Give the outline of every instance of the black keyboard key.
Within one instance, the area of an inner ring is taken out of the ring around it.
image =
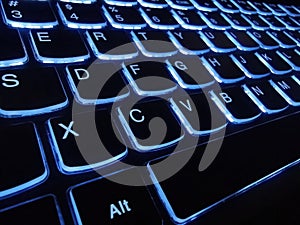
[[[300,104],[300,97],[299,93],[300,89],[300,83],[299,79],[295,76],[290,76],[292,77],[282,77],[270,80],[270,82],[273,87],[289,104],[295,106],[299,106]]]
[[[151,27],[157,29],[174,29],[180,26],[179,25],[178,23],[172,15],[170,11],[168,9],[164,9],[148,8],[144,7],[140,9],[141,13],[146,21],[149,25]]]
[[[100,223],[115,225],[127,224],[136,225],[144,224],[147,225],[161,225],[162,221],[148,192],[146,187],[141,184],[143,181],[139,174],[136,170],[128,170],[109,177],[95,180],[71,188],[70,194],[72,201],[72,207],[74,212],[76,212],[76,219],[79,224],[91,225],[95,224],[95,221],[100,221]],[[119,180],[124,181],[124,177],[128,182],[133,179],[141,186],[127,185],[123,185],[119,182],[113,182]]]
[[[234,42],[238,49],[246,51],[249,51],[258,49],[259,47],[258,43],[255,41],[244,31],[230,30],[232,31],[226,31],[226,33],[230,39],[231,40]]]
[[[113,27],[123,29],[140,29],[146,26],[145,20],[142,17],[136,8],[132,7],[113,6],[109,5],[103,5],[102,9],[103,9],[105,15]]]
[[[207,55],[209,56],[204,56],[200,58],[204,61],[206,67],[210,69],[209,70],[218,82],[223,83],[221,82],[227,83],[231,83],[239,81],[245,78],[244,73],[233,61],[228,55],[219,55],[211,56]]]
[[[51,28],[59,24],[52,10],[48,1],[38,1],[40,2],[32,1],[18,1],[2,0],[2,6],[5,23],[9,25],[14,27],[25,28]]]
[[[270,74],[270,70],[260,61],[254,53],[236,53],[231,56],[233,60],[241,69],[245,74],[246,76],[250,78],[255,78],[253,79],[264,77]]]
[[[257,118],[261,115],[261,112],[257,106],[243,90],[240,86],[233,87],[222,90],[216,90],[210,91],[211,97],[216,104],[225,115],[228,120],[233,123],[243,123],[251,121]]]
[[[205,53],[209,51],[209,49],[207,45],[200,37],[199,33],[198,33],[194,31],[168,31],[169,35],[171,39],[175,45],[180,51],[181,53],[186,54],[195,54],[197,55]]]
[[[0,38],[1,47],[0,56],[0,67],[12,66],[21,65],[27,62],[28,58],[26,51],[23,44],[22,40],[18,31],[16,30],[1,27],[1,32],[6,35],[1,35]]]
[[[42,147],[33,124],[30,123],[13,126],[5,127],[1,125],[0,134],[1,145],[0,158],[1,181],[0,184],[0,198],[13,194],[19,191],[22,191],[38,184],[44,181],[48,174],[48,170],[46,169],[44,153],[42,151]]]
[[[75,30],[55,30],[42,29],[38,30],[31,30],[30,35],[36,59],[41,62],[46,63],[67,63],[80,62],[85,60],[89,58],[89,53],[83,41],[80,36],[79,32]]]
[[[233,4],[232,1],[228,0],[221,0],[219,1],[214,1],[214,3],[218,8],[224,12],[231,13],[235,13],[239,12],[239,10],[236,5]]]
[[[262,51],[255,53],[258,58],[270,69],[272,73],[279,74],[284,74],[290,72],[292,69],[290,65],[281,57],[274,51]]]
[[[201,11],[209,11],[209,12],[213,11],[217,11],[218,8],[216,6],[211,0],[190,0],[193,4],[195,7],[196,8]]]
[[[223,31],[215,31],[211,30],[213,31],[204,31],[199,32],[201,37],[211,49],[212,51],[217,52],[231,52],[236,50],[236,46],[228,37]]]
[[[0,117],[20,117],[29,116],[56,111],[66,106],[68,103],[66,96],[57,73],[55,69],[51,67],[45,67],[43,68],[30,68],[26,69],[4,70],[0,71],[0,75],[2,82],[0,88],[1,101],[0,106]]]
[[[66,3],[58,2],[57,5],[61,17],[64,24],[67,26],[71,28],[92,29],[98,29],[102,28],[106,26],[106,21],[101,13],[101,10],[99,5],[94,3],[95,4],[86,4]]]
[[[197,56],[176,55],[167,59],[168,67],[172,75],[182,88],[191,89],[198,89],[207,87],[213,84],[215,81],[211,75],[207,70],[203,63],[198,56]]]
[[[269,35],[265,32],[263,31],[251,30],[246,32],[249,34],[250,38],[251,37],[259,44],[261,48],[266,49],[274,49],[279,47],[279,44]]]
[[[165,0],[138,0],[138,1],[140,4],[141,5],[145,7],[156,8],[164,8],[168,6],[168,5]]]
[[[65,173],[78,173],[91,170],[91,169],[100,167],[116,161],[124,157],[127,153],[127,148],[121,143],[122,139],[116,129],[111,117],[111,110],[101,110],[91,113],[81,113],[79,105],[78,107],[72,109],[74,115],[66,115],[62,117],[54,118],[48,121],[49,131],[53,150],[55,154],[58,166],[61,171]]]
[[[209,94],[200,93],[202,94],[195,94],[188,97],[176,96],[176,95],[171,98],[172,107],[174,111],[177,115],[190,134],[195,135],[206,135],[210,133],[220,131],[221,129],[226,127],[227,123],[226,118],[224,115],[214,103],[210,98]]]
[[[272,16],[260,16],[270,27],[273,30],[281,30],[285,29],[285,25],[279,21],[276,17]]]
[[[264,15],[271,15],[272,13],[269,8],[264,5],[263,3],[259,2],[249,2],[251,1],[248,2],[259,14]]]
[[[300,16],[296,16],[298,17],[290,17],[292,21],[293,21],[300,26]]]
[[[11,208],[0,210],[0,222],[2,225],[19,224],[34,224],[55,225],[60,225],[64,224],[62,219],[60,210],[55,197],[52,195],[48,195],[30,200],[14,206]]]
[[[221,30],[225,30],[230,28],[230,25],[219,12],[199,12],[200,15],[202,19],[206,22],[209,27],[214,29]]]
[[[229,22],[234,29],[241,30],[246,30],[251,28],[251,26],[240,14],[234,13],[236,14],[228,13],[221,13],[224,18]]]
[[[285,31],[283,32],[296,42],[299,47],[300,45],[300,33],[296,31]]]
[[[244,192],[248,190],[266,181],[274,176],[274,171],[278,174],[285,169],[287,164],[291,165],[296,162],[299,158],[300,153],[297,147],[298,135],[298,130],[291,127],[299,126],[299,114],[279,120],[232,135],[225,138],[220,148],[212,148],[219,153],[212,163],[206,168],[202,170],[203,158],[211,146],[219,146],[219,141],[209,143],[209,144],[196,148],[193,156],[181,170],[169,179],[159,182],[155,182],[155,186],[158,194],[166,209],[173,220],[179,223],[183,223],[192,220],[199,224],[203,221],[200,217],[212,210],[211,216],[215,215],[213,210],[218,208],[226,214],[229,211],[227,207],[233,205],[224,203],[234,199],[237,200],[245,199],[234,207],[234,212],[230,216],[229,223],[242,224],[249,224],[249,218],[253,218],[253,209],[257,207],[256,203],[266,200],[264,195],[256,195],[262,189],[257,186],[257,193],[250,196]],[[151,177],[154,181],[162,176],[165,171],[154,165],[149,165]],[[246,202],[252,205],[245,208],[250,211],[240,217],[242,222],[236,223],[239,219],[236,220],[236,210],[240,210],[241,204]],[[266,222],[275,215],[278,209],[275,207],[270,214],[263,217]],[[262,207],[255,215],[259,218],[267,212],[268,208]],[[178,161],[183,158],[189,156],[190,152],[183,152],[177,156]],[[270,184],[281,183],[283,177],[279,177]],[[274,204],[273,198],[267,198],[269,205]],[[280,224],[286,224],[286,217],[283,216]],[[213,224],[217,224],[221,217],[217,217]],[[260,219],[254,219],[255,223],[259,223]],[[294,174],[296,181],[298,171]],[[275,205],[281,207],[281,202]],[[254,204],[252,197],[256,199]],[[271,195],[276,198],[278,195]],[[279,221],[273,220],[276,224]],[[273,135],[268,135],[271,131]],[[279,193],[283,189],[278,189]],[[292,193],[290,199],[294,197]],[[290,216],[295,215],[287,213]],[[262,197],[257,200],[258,196]],[[247,218],[243,217],[247,214]]]
[[[253,14],[257,13],[255,9],[250,5],[249,5],[247,1],[241,0],[234,0],[233,3],[236,4],[236,5],[242,13],[249,14]]]
[[[273,36],[275,40],[279,43],[281,47],[285,48],[289,48],[296,47],[296,43],[283,32],[281,31],[267,31],[267,32],[272,38]]]
[[[176,54],[178,51],[170,39],[167,33],[166,32],[153,30],[148,31],[144,30],[146,31],[132,31],[131,33],[136,44],[144,55],[148,57],[161,57],[170,56]]]
[[[278,16],[282,16],[286,15],[285,11],[280,7],[279,6],[278,4],[270,4],[272,3],[268,4],[264,3],[265,6],[271,10],[273,14]]]
[[[69,84],[70,84],[72,91],[77,101],[82,104],[101,104],[112,103],[120,100],[126,98],[129,94],[129,90],[121,74],[115,66],[111,63],[95,63],[89,66],[85,65],[69,65],[67,68]]]
[[[192,3],[188,0],[166,0],[166,1],[172,8],[182,10],[187,10],[192,9],[194,8]]]
[[[135,57],[138,55],[138,51],[132,40],[130,36],[127,32],[120,30],[114,30],[104,29],[102,30],[88,30],[86,33],[88,41],[95,55],[100,59],[126,59]]]
[[[278,16],[277,19],[285,25],[287,29],[292,30],[299,30],[300,28],[299,24],[294,20],[287,16]]]
[[[296,50],[292,49],[280,49],[276,52],[294,69],[292,70],[300,71],[300,52]]]
[[[164,62],[146,61],[142,61],[144,62],[139,62],[127,65],[123,65],[123,69],[126,77],[136,93],[140,95],[156,95],[163,94],[176,90],[177,86],[175,82],[171,80],[171,75],[167,68],[167,66]]]
[[[207,25],[196,11],[188,10],[171,10],[172,13],[174,17],[183,28],[187,29],[196,30],[200,30],[207,27]]]
[[[262,20],[260,16],[255,14],[253,15],[249,15],[243,14],[242,17],[244,17],[245,20],[252,25],[253,28],[259,30],[264,30],[269,29],[269,27],[268,23],[266,23],[263,19]]]
[[[243,85],[245,91],[249,96],[257,105],[261,110],[262,112],[270,114],[273,113],[279,112],[287,108],[288,104],[282,96],[274,89],[270,83],[270,82],[265,81],[263,82],[261,81],[259,82]]]
[[[119,117],[130,140],[132,145],[132,148],[138,151],[143,153],[147,152],[152,151],[162,150],[163,148],[171,146],[179,142],[184,136],[184,132],[172,111],[170,107],[170,103],[165,100],[157,98],[150,101],[145,101],[148,99],[144,99],[141,101],[139,101],[132,106],[127,105],[123,104],[118,110]]]
[[[284,10],[287,14],[288,15],[293,16],[291,17],[295,17],[300,16],[300,11],[299,11],[294,7],[291,5],[287,5],[279,4],[278,6],[283,9],[283,12]]]

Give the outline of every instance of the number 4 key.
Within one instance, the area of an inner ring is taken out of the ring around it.
[[[103,16],[101,12],[100,6],[96,3],[90,4],[70,3],[66,3],[60,2],[56,4],[59,10],[59,13],[62,19],[63,23],[67,26],[71,28],[93,29],[98,29],[102,28],[106,25],[106,21]]]

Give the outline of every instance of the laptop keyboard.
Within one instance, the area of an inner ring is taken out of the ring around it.
[[[287,5],[238,0],[116,0],[104,0],[18,1],[1,0],[0,69],[0,139],[2,145],[0,155],[0,224],[43,224],[47,225],[80,224],[143,224],[147,225],[172,224],[206,224],[206,216],[227,205],[234,204],[260,185],[270,182],[298,164],[300,153],[296,146],[300,99],[300,7],[296,5]],[[163,164],[170,158],[176,160],[175,164]],[[245,224],[242,218],[237,224]]]

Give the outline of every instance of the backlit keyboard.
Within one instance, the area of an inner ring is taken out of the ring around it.
[[[300,5],[284,4],[237,0],[71,0],[51,1],[1,0],[0,51],[0,225],[34,224],[52,225],[75,224],[93,225],[108,224],[116,225],[221,224],[257,224],[262,221],[275,221],[279,224],[292,224],[299,219],[297,208],[285,209],[300,200],[300,192],[289,192],[291,186],[300,187],[299,180],[294,178],[299,172],[300,150],[298,140],[300,93]],[[275,204],[267,204],[276,191],[287,193]],[[248,200],[255,200],[256,212]],[[263,207],[268,208],[262,216]],[[287,182],[278,186],[281,180]],[[282,214],[274,215],[279,210]]]

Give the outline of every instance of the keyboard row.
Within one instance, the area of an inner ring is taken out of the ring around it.
[[[254,30],[244,31],[216,31],[210,30],[198,31],[186,31],[176,30],[167,32],[161,31],[131,31],[130,33],[119,30],[89,30],[84,33],[84,38],[77,30],[58,30],[41,29],[39,30],[31,30],[28,34],[35,58],[37,61],[48,64],[61,63],[59,64],[81,62],[96,56],[97,58],[105,60],[118,60],[131,59],[141,55],[149,57],[161,57],[172,56],[179,52],[186,55],[203,55],[206,53],[226,53],[244,51],[253,51],[261,49],[270,50],[281,48],[286,48],[278,51],[289,51],[290,48],[300,47],[300,33],[297,31],[258,31]],[[4,47],[0,54],[0,67],[16,66],[26,64],[29,60],[27,52],[32,50],[26,48],[18,31],[13,29],[3,28],[2,30],[6,35],[1,37],[0,40]],[[90,53],[89,48],[93,51],[93,55]],[[279,54],[284,56],[284,53]]]
[[[162,219],[157,210],[146,188],[142,186],[138,187],[126,186],[103,179],[100,179],[73,187],[71,191],[68,192],[68,198],[73,215],[73,224],[94,224],[96,220],[102,223],[120,225],[126,223],[135,224],[137,225],[141,223],[149,225],[162,225]],[[63,215],[61,210],[61,206],[57,198],[54,194],[47,194],[18,204],[13,207],[4,209],[0,209],[0,221],[2,225],[14,224],[18,224],[21,218],[23,223],[30,224],[37,224],[42,223],[46,225],[61,225],[65,224]],[[135,172],[135,177],[136,181],[142,182],[140,175]],[[43,222],[40,218],[49,218]],[[92,205],[93,209],[98,208],[94,211],[90,206]],[[147,206],[147,210],[143,209]]]
[[[227,85],[237,83],[241,85],[250,81],[258,83],[263,79],[270,79],[265,84],[285,96],[290,105],[295,105],[292,97],[286,97],[290,94],[282,94],[278,88],[276,84],[276,80],[287,83],[295,83],[294,87],[299,80],[294,76],[300,69],[300,49],[279,49],[266,51],[262,50],[246,54],[236,53],[229,55],[205,55],[200,58],[196,56],[176,55],[155,60],[148,58],[139,59],[135,62],[130,61],[121,63],[101,62],[96,62],[90,65],[85,64],[71,65],[65,67],[65,71],[58,72],[54,67],[38,67],[11,69],[4,69],[0,71],[1,82],[0,89],[2,99],[0,106],[0,116],[6,118],[13,118],[31,116],[53,112],[65,108],[69,103],[65,89],[71,89],[74,97],[78,103],[85,105],[101,105],[109,104],[123,100],[130,99],[131,92],[143,97],[169,94],[181,89],[188,91],[207,89],[213,89],[216,84]],[[59,76],[66,76],[70,87],[63,87]],[[244,91],[251,97],[251,93],[244,86]],[[199,77],[198,71],[203,71]]]
[[[237,3],[228,0],[209,2],[211,1],[179,1],[190,6],[186,7],[165,8],[169,5],[160,1],[152,1],[148,4],[141,4],[141,6],[124,6],[95,3],[89,4],[70,3],[58,2],[56,6],[58,13],[63,24],[71,28],[94,29],[100,29],[109,25],[115,28],[128,29],[141,29],[149,26],[150,28],[168,30],[175,29],[180,27],[195,30],[201,30],[208,27],[213,29],[222,30],[233,28],[239,30],[244,30],[252,28],[260,30],[271,29],[277,30],[281,29],[298,30],[300,23],[300,12],[299,7],[289,6],[280,6],[274,5],[266,6],[260,3],[250,3],[240,1],[242,6],[236,6]],[[2,6],[4,17],[4,22],[10,26],[21,28],[51,28],[60,24],[48,1],[42,2],[26,1],[20,2],[7,0],[2,2]],[[158,5],[162,7],[150,7],[154,5]],[[195,8],[191,5],[195,4]],[[42,10],[43,14],[39,14]],[[113,1],[108,2],[113,4]]]
[[[186,10],[195,8],[199,10],[208,11],[215,11],[219,9],[226,12],[238,12],[238,11],[249,14],[254,14],[258,13],[264,15],[268,15],[272,14],[277,15],[284,15],[288,14],[292,16],[297,16],[299,13],[299,7],[290,5],[259,3],[261,2],[250,1],[236,0],[238,1],[230,0],[232,1],[225,0],[219,1],[213,0],[215,1],[208,0],[204,1],[192,0],[140,0],[136,1],[130,0],[121,0],[115,1],[105,0],[105,4],[106,3],[110,5],[121,6],[133,6],[140,5],[145,7],[158,8],[165,8],[169,6],[175,9],[179,9]],[[89,4],[97,2],[97,0],[86,1],[84,0],[61,0],[61,2],[76,3],[82,3]]]

